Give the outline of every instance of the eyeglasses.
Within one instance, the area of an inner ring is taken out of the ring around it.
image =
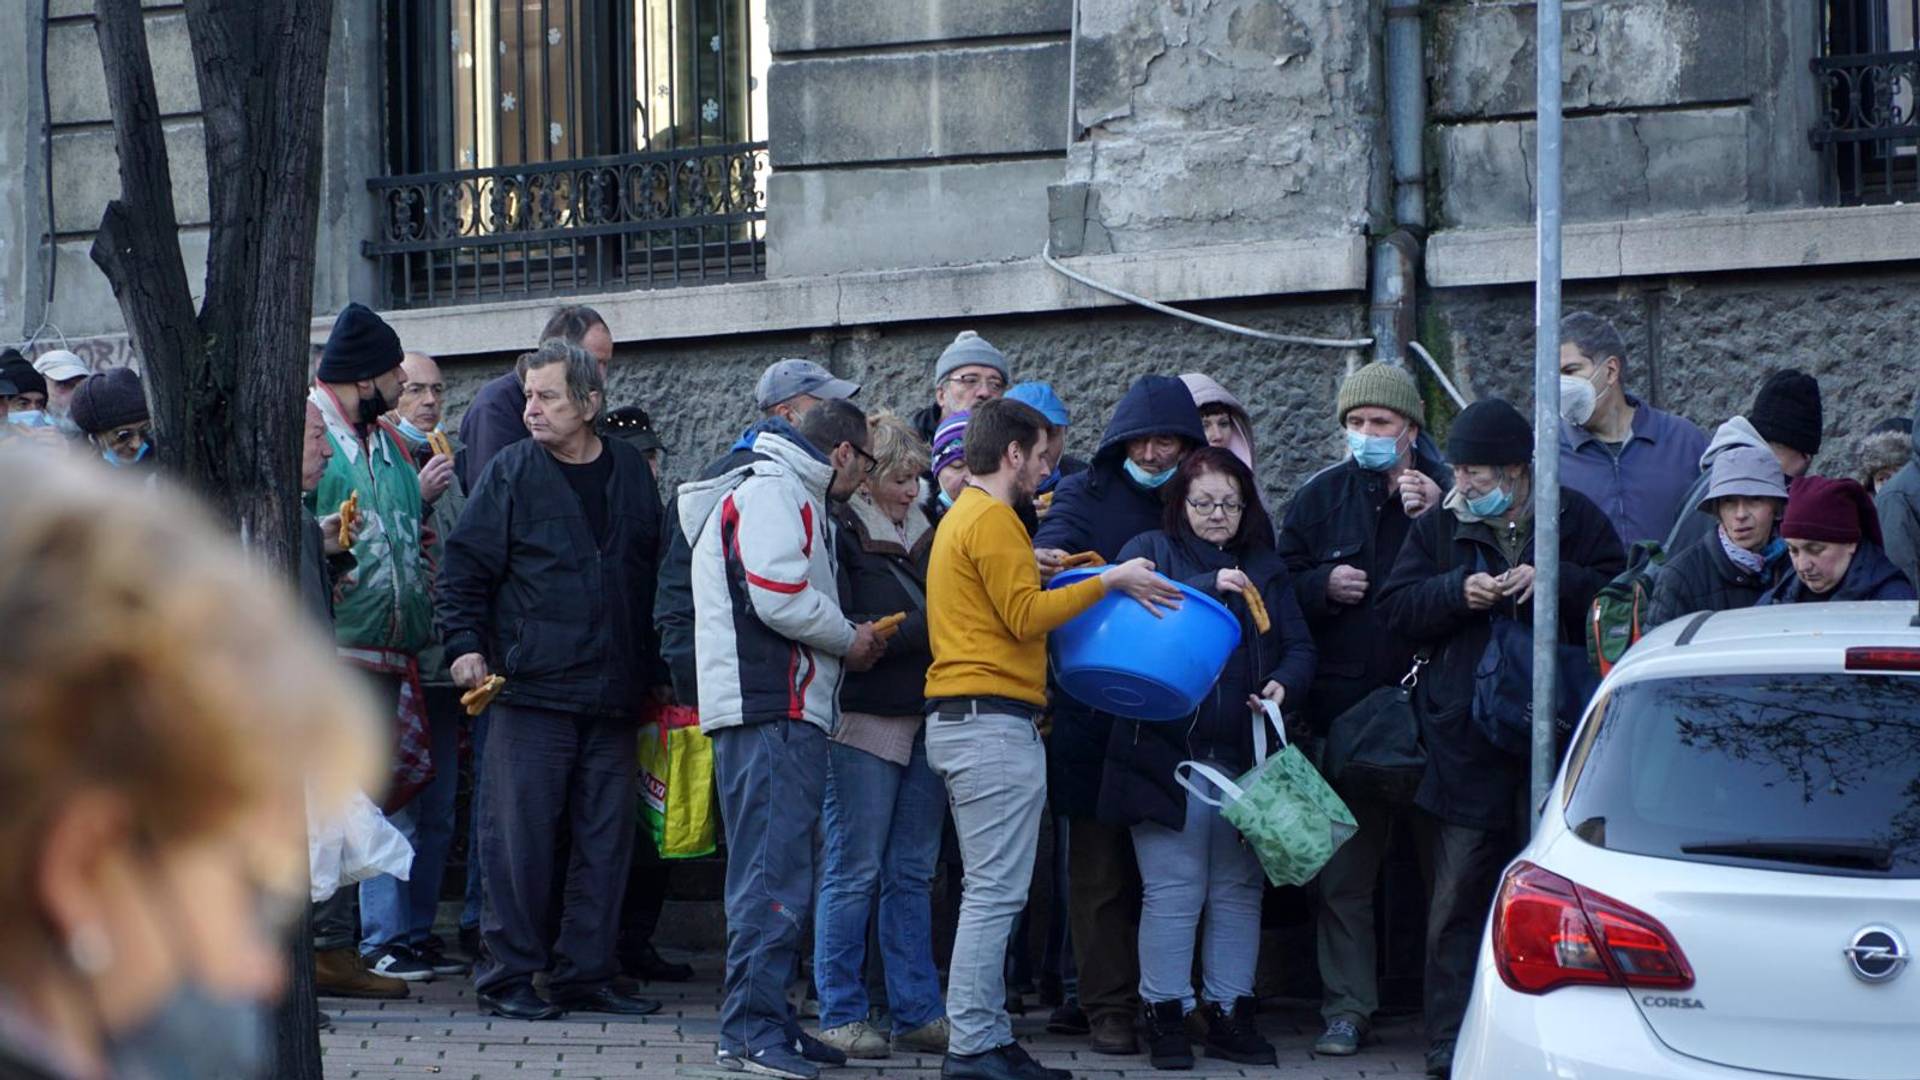
[[[1215,501],[1210,499],[1196,499],[1188,498],[1185,503],[1190,509],[1204,517],[1211,517],[1217,510],[1229,518],[1241,515],[1246,505],[1238,500]]]
[[[878,460],[866,450],[850,442],[845,443],[865,461],[864,475],[871,477],[877,472],[879,465]]]
[[[107,434],[106,439],[108,446],[116,450],[127,448],[135,448],[146,439],[151,431],[151,423],[147,422],[138,425],[113,430]]]
[[[969,391],[983,386],[993,392],[1004,392],[1007,385],[1005,381],[997,376],[989,375],[983,376],[976,373],[950,376],[947,381],[958,384]]]

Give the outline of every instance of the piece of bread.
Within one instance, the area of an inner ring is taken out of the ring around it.
[[[1066,557],[1061,563],[1061,569],[1066,570],[1094,567],[1098,567],[1106,565],[1104,558],[1096,551],[1085,551]]]
[[[1264,634],[1271,630],[1270,616],[1262,596],[1257,588],[1249,584],[1241,590],[1252,615],[1257,632]]]
[[[875,632],[883,640],[889,640],[897,634],[906,617],[906,612],[900,612],[883,617],[874,623]]]
[[[468,716],[477,716],[486,709],[504,686],[506,681],[503,676],[495,674],[489,676],[481,685],[466,692],[460,700]]]

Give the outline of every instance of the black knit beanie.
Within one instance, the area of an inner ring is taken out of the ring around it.
[[[1771,373],[1756,394],[1747,418],[1766,441],[1785,445],[1811,457],[1820,451],[1823,432],[1823,413],[1819,384],[1815,378],[1797,369],[1791,368]]]
[[[15,387],[15,394],[37,393],[43,395],[49,393],[45,379],[33,368],[32,364],[17,352],[13,352],[0,363],[0,376]]]
[[[1455,417],[1449,429],[1446,453],[1449,462],[1456,465],[1499,466],[1530,463],[1533,453],[1533,433],[1526,419],[1509,402],[1495,398],[1473,402]]]
[[[342,309],[326,343],[316,375],[320,382],[345,384],[374,379],[395,369],[402,363],[402,347],[396,332],[372,310],[355,301]]]
[[[76,388],[71,401],[70,416],[76,426],[85,434],[96,435],[150,419],[149,411],[140,376],[130,368],[121,367],[89,376]]]

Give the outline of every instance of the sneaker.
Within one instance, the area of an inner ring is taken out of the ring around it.
[[[1434,1042],[1430,1047],[1425,1057],[1426,1072],[1428,1076],[1437,1080],[1447,1080],[1451,1075],[1455,1043],[1451,1038]]]
[[[451,955],[445,951],[445,945],[437,935],[429,935],[423,942],[411,948],[415,957],[436,975],[452,976],[467,974],[473,963],[465,956]]]
[[[1357,1053],[1361,1042],[1361,1033],[1356,1023],[1345,1017],[1340,1017],[1328,1022],[1325,1030],[1313,1046],[1313,1053],[1325,1056],[1351,1056]]]
[[[890,1055],[891,1048],[888,1040],[865,1021],[855,1021],[847,1024],[821,1030],[818,1037],[820,1042],[842,1052],[849,1058],[868,1059],[883,1059]]]
[[[368,970],[366,960],[352,947],[318,951],[315,955],[315,991],[320,996],[374,999],[400,999],[409,996],[407,984],[397,979],[375,974]]]
[[[739,1065],[726,1065],[722,1066],[756,1075],[776,1077],[786,1080],[817,1080],[820,1069],[789,1047],[776,1045],[760,1050],[734,1056]]]
[[[716,1047],[715,1063],[717,1067],[725,1071],[736,1072],[745,1071],[744,1055],[737,1051]]]
[[[950,1020],[943,1016],[923,1026],[894,1036],[892,1042],[894,1049],[944,1055],[948,1050],[951,1034]]]
[[[802,1031],[795,1037],[791,1050],[808,1062],[835,1067],[847,1065],[848,1055],[838,1048],[823,1042],[819,1039]]]
[[[401,980],[408,983],[429,982],[435,978],[435,970],[422,961],[407,946],[395,944],[386,947],[366,957],[370,970],[375,974]]]

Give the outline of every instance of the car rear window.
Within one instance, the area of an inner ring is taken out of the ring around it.
[[[1566,807],[1567,824],[1580,838],[1603,848],[1652,856],[1810,873],[1899,878],[1920,877],[1920,677],[1880,674],[1788,673],[1673,678],[1622,685],[1610,693],[1599,722],[1588,727],[1574,753],[1574,783]]]

